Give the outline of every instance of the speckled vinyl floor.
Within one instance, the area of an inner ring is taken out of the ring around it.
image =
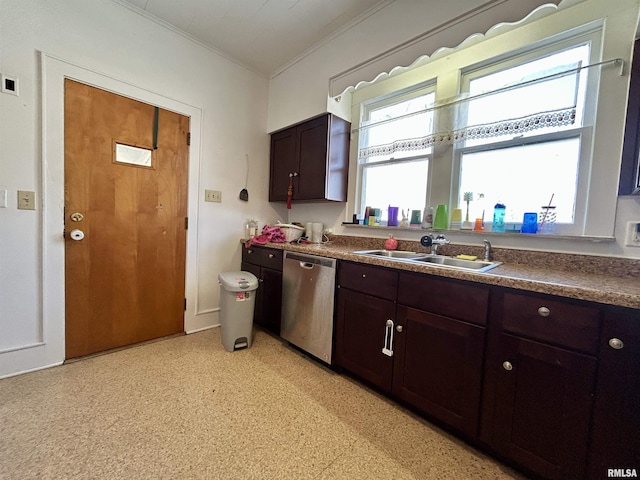
[[[0,479],[322,479],[508,479],[524,478],[354,381],[325,369],[267,334],[257,330],[252,349],[228,353],[222,348],[218,329],[163,340],[0,381]]]

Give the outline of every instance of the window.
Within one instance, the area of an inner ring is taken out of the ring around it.
[[[421,67],[433,79],[430,87],[407,85],[405,80],[392,78],[370,90],[380,94],[367,100],[365,91],[353,97],[361,98],[358,161],[359,197],[355,200],[362,213],[366,206],[385,208],[390,205],[414,209],[445,203],[451,208],[465,208],[464,192],[474,192],[470,216],[485,216],[485,221],[490,223],[494,204],[500,202],[507,206],[506,221],[517,228],[526,212],[538,212],[552,200],[557,212],[558,234],[585,235],[594,133],[600,77],[601,23],[595,22],[568,33],[562,33],[516,51],[502,51],[480,61],[464,63],[464,52],[447,57],[444,61]],[[388,90],[391,85],[401,86],[397,94]],[[418,72],[412,72],[412,78],[419,78]]]
[[[594,122],[584,111],[593,111],[593,107],[587,105],[588,69],[582,67],[590,64],[591,41],[587,41],[560,50],[554,45],[532,53],[462,75],[462,84],[472,100],[468,102],[466,125],[494,125],[516,124],[516,130],[505,128],[506,133],[473,138],[457,145],[455,150],[457,171],[461,172],[457,194],[458,204],[462,206],[464,192],[473,192],[476,198],[483,196],[485,201],[472,203],[476,211],[471,213],[474,218],[481,215],[481,210],[487,210],[489,222],[493,205],[500,202],[507,206],[506,223],[520,224],[525,212],[540,212],[541,207],[554,204],[561,233],[578,233],[583,225],[575,225],[580,171],[580,160],[583,149],[588,149],[590,136],[584,130]],[[550,126],[525,126],[537,123]]]
[[[433,132],[433,113],[432,109],[435,97],[434,86],[397,95],[365,105],[363,109],[363,121],[361,125],[361,145],[358,162],[362,187],[361,212],[368,206],[382,209],[382,222],[387,221],[387,207],[391,205],[404,209],[420,209],[424,208],[427,191],[429,164],[433,148],[423,140]]]

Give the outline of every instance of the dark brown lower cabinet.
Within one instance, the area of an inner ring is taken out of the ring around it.
[[[248,249],[243,248],[241,269],[255,275],[258,279],[254,311],[254,322],[259,325],[278,335],[280,334],[281,318],[282,286],[282,251],[268,248],[254,246]]]
[[[594,357],[506,334],[501,334],[496,362],[486,367],[495,371],[495,412],[491,444],[498,452],[544,478],[551,479],[584,479],[589,433],[589,421],[592,408],[597,361]]]
[[[471,436],[476,436],[478,427],[485,331],[484,327],[433,314],[404,306],[397,305],[396,326],[401,326],[401,332],[396,332],[394,347],[393,395],[398,398],[454,428]]]
[[[393,366],[393,358],[381,353],[385,343],[386,324],[387,320],[395,318],[395,302],[340,288],[337,297],[335,343],[335,364],[338,365],[386,393],[391,393]]]
[[[335,344],[336,364],[385,393],[471,437],[477,436],[478,429],[485,332],[485,327],[446,316],[446,308],[460,310],[458,294],[467,298],[466,284],[451,282],[451,301],[440,307],[441,300],[432,290],[446,287],[446,280],[434,279],[430,282],[416,282],[421,278],[413,276],[404,280],[413,293],[405,296],[408,302],[417,297],[424,304],[431,303],[424,298],[432,295],[434,308],[441,310],[438,314],[395,303],[397,276],[391,276],[388,270],[342,262],[339,271],[339,288],[337,298]],[[486,319],[486,302],[483,316],[482,312],[474,312],[479,318]]]
[[[635,475],[640,477],[640,311],[627,309],[619,309],[606,312],[600,344],[599,362],[589,466],[587,478],[594,480],[611,477],[609,470],[633,474],[631,469],[635,469]]]
[[[604,306],[600,304],[551,295],[483,285],[439,277],[412,273],[347,262],[340,262],[335,342],[336,364],[385,393],[446,425],[535,478],[554,480],[592,480],[610,478],[632,478],[640,474],[640,310]]]

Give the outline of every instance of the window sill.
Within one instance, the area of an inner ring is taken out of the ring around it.
[[[574,241],[593,243],[613,243],[616,239],[612,236],[582,236],[549,234],[526,234],[515,231],[498,232],[455,229],[442,230],[426,229],[419,227],[390,227],[385,225],[377,226],[362,225],[347,223],[343,223],[342,226],[351,229],[367,230],[371,232],[377,231],[392,232],[420,232],[424,234],[451,234],[468,236],[499,237],[518,238],[549,240],[561,240]]]

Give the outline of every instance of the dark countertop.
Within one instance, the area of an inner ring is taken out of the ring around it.
[[[278,249],[304,253],[415,272],[432,274],[433,275],[554,295],[618,306],[640,309],[640,276],[636,273],[639,261],[608,257],[573,255],[535,252],[536,258],[546,259],[529,263],[517,263],[512,252],[506,252],[510,260],[499,258],[497,252],[494,259],[505,263],[484,273],[452,269],[426,264],[418,264],[354,254],[354,250],[384,248],[350,239],[345,245],[342,236],[337,242],[332,241],[322,245],[270,243],[263,246]],[[419,243],[417,248],[407,248],[400,246],[402,250],[420,251]],[[448,251],[443,254],[455,254]],[[529,266],[535,262],[535,267]]]

